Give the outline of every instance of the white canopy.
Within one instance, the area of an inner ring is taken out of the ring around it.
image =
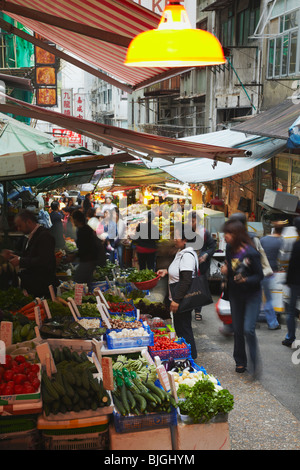
[[[203,159],[192,158],[188,159],[176,158],[173,164],[159,158],[155,158],[151,161],[141,158],[148,168],[159,168],[170,174],[174,178],[185,183],[198,183],[222,179],[246,171],[259,165],[273,157],[277,153],[286,148],[286,140],[252,135],[248,135],[228,129],[226,130],[184,138],[183,140],[199,143],[218,145],[234,148],[244,148],[252,152],[251,157],[243,157],[233,158],[231,164],[219,161],[215,164],[211,159],[201,158]]]

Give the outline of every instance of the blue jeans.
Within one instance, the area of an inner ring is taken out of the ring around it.
[[[234,347],[233,356],[237,366],[247,367],[247,362],[246,343],[249,351],[249,358],[254,372],[256,370],[259,360],[259,353],[255,329],[260,310],[261,302],[261,292],[260,290],[248,296],[235,295],[229,294],[232,319],[232,323],[234,334]]]
[[[295,321],[296,313],[296,308],[297,300],[300,296],[300,285],[290,285],[290,297],[287,309],[287,313],[286,322],[288,331],[286,337],[286,339],[290,341],[294,341],[296,338],[296,319]]]
[[[271,292],[271,288],[274,277],[275,276],[266,276],[261,282],[265,297],[266,300],[264,306],[264,311],[267,323],[269,328],[272,329],[276,328],[279,325],[276,314],[273,307],[272,297]]]

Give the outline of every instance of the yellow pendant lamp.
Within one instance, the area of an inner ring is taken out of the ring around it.
[[[222,64],[226,62],[221,44],[215,36],[207,31],[199,29],[192,29],[187,13],[183,5],[178,2],[169,2],[164,9],[158,28],[141,33],[132,40],[128,48],[126,58],[124,63],[126,66],[139,67],[171,67],[204,66]]]

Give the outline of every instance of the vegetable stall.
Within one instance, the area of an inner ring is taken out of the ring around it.
[[[229,447],[228,414],[234,406],[233,396],[203,367],[193,361],[190,354],[190,345],[182,338],[177,338],[170,317],[159,302],[152,301],[151,290],[159,281],[155,273],[132,271],[116,275],[106,271],[99,274],[90,292],[85,285],[74,284],[70,281],[61,283],[57,297],[49,287],[49,298],[31,299],[16,287],[0,293],[0,327],[1,339],[5,344],[5,353],[0,362],[0,448],[11,449],[53,450],[84,449],[117,450],[178,450],[201,449],[207,439],[201,440],[200,433],[212,433],[208,448],[215,449],[220,447],[220,438]]]

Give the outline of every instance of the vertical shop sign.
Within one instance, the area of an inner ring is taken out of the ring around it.
[[[61,113],[67,116],[73,116],[73,90],[71,89],[61,89]]]
[[[74,96],[74,116],[79,118],[84,119],[85,117],[85,95],[81,93],[75,93]]]

